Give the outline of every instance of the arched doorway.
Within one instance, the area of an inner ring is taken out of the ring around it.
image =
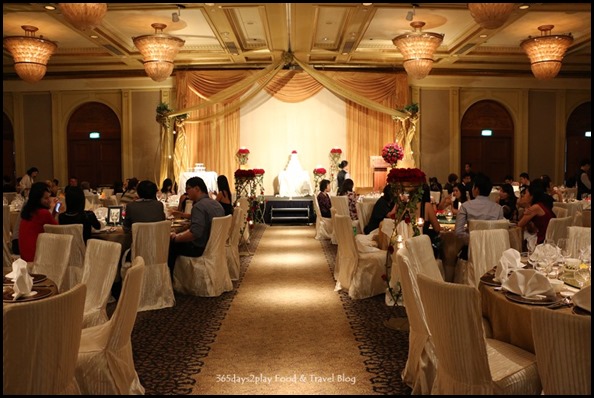
[[[571,114],[568,120],[566,130],[566,135],[565,168],[564,172],[566,180],[570,186],[573,179],[581,161],[585,159],[591,160],[591,137],[585,137],[586,131],[591,131],[591,102],[587,102],[577,107]]]
[[[15,158],[14,135],[14,131],[13,126],[10,120],[7,115],[3,112],[3,175],[10,178],[10,187],[16,187],[16,169]]]
[[[471,163],[474,172],[481,172],[489,176],[494,183],[502,183],[506,175],[513,175],[514,167],[513,145],[514,131],[514,125],[510,113],[499,103],[492,100],[482,100],[472,105],[463,116],[461,124],[461,159],[460,170],[464,169],[464,163]],[[491,130],[492,136],[482,136],[482,130]]]
[[[114,182],[122,179],[121,164],[121,127],[117,115],[107,106],[98,102],[89,102],[78,107],[73,113],[67,125],[68,149],[68,175],[77,177],[79,182],[88,181],[93,188],[100,186],[111,186]],[[99,133],[99,138],[93,138],[90,133]]]

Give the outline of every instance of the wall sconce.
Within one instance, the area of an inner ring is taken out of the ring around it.
[[[24,25],[20,27],[25,31],[25,36],[8,36],[3,39],[4,47],[13,55],[15,71],[21,79],[29,83],[35,83],[43,78],[47,70],[47,64],[51,56],[57,48],[56,43],[42,38],[35,37],[35,33],[38,29],[36,26]]]
[[[87,30],[91,30],[100,25],[107,11],[107,3],[57,3],[66,20],[78,29],[85,31]]]
[[[538,27],[541,32],[541,36],[535,37],[530,37],[520,43],[521,48],[527,53],[531,63],[531,69],[535,77],[540,80],[546,80],[554,78],[560,70],[562,65],[562,60],[567,49],[573,43],[573,38],[571,34],[563,35],[551,35],[551,31],[555,25],[543,25]]]
[[[501,27],[507,20],[515,8],[515,3],[468,3],[468,8],[473,19],[482,27],[486,29],[495,29]]]
[[[403,55],[404,59],[403,65],[408,75],[416,79],[422,79],[428,75],[432,68],[433,62],[433,55],[443,40],[444,35],[430,32],[422,32],[421,29],[426,23],[419,21],[413,21],[410,25],[415,30],[411,33],[406,33],[395,37],[392,41]]]
[[[154,81],[159,82],[164,80],[172,74],[175,57],[180,49],[186,43],[182,39],[162,33],[163,30],[167,25],[159,23],[154,23],[151,25],[155,30],[155,34],[140,36],[133,38],[134,45],[138,48],[143,57],[143,62],[146,73]]]

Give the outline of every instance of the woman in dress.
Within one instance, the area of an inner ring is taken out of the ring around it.
[[[77,186],[69,188],[66,192],[65,199],[66,207],[66,211],[58,216],[59,225],[83,224],[83,239],[85,243],[90,239],[93,227],[98,230],[101,229],[101,225],[94,212],[92,211],[85,211],[85,195],[83,189]]]
[[[348,178],[344,180],[344,181],[339,191],[338,196],[347,196],[348,198],[349,211],[351,219],[352,220],[357,222],[358,218],[356,207],[356,204],[359,198],[359,194],[354,192],[354,183],[352,179]]]
[[[165,201],[172,195],[174,194],[173,191],[173,182],[171,178],[165,178],[163,181],[162,186],[160,190],[157,194],[157,196],[158,200]]]
[[[507,183],[501,186],[499,192],[499,196],[497,201],[503,208],[504,217],[512,222],[517,222],[518,218],[517,198],[511,184]]]
[[[225,175],[218,175],[217,180],[218,192],[216,196],[216,200],[222,205],[226,215],[233,214],[232,197],[228,180]]]
[[[34,261],[37,239],[39,234],[44,232],[44,224],[59,224],[55,218],[55,204],[56,198],[52,199],[49,186],[44,182],[34,182],[29,192],[29,197],[22,209],[19,230],[19,249],[21,257],[24,261],[30,262]]]
[[[518,225],[524,229],[528,227],[529,233],[532,227],[536,228],[537,244],[543,243],[545,239],[546,233],[550,219],[555,218],[556,217],[552,210],[548,205],[548,200],[544,185],[541,179],[536,179],[529,184],[524,192],[525,200],[529,202],[530,206],[524,211],[521,219],[519,220]]]
[[[466,191],[464,185],[460,183],[454,185],[452,191],[452,195],[446,195],[440,202],[438,206],[438,210],[444,210],[448,207],[450,207],[453,215],[457,214],[461,204],[467,200]],[[452,197],[454,198],[452,202]]]

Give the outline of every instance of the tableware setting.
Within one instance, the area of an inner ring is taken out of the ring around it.
[[[524,268],[525,264],[521,262],[521,254],[516,250],[511,248],[504,251],[496,267],[494,277],[492,281],[502,283],[507,280],[511,272]]]
[[[573,312],[580,315],[591,315],[591,287],[590,285],[583,288],[578,292],[573,295],[572,300],[574,305]]]
[[[562,299],[557,294],[555,290],[546,276],[533,269],[520,269],[512,273],[502,284],[502,289],[509,300],[525,304],[538,305],[550,305],[560,301]]]

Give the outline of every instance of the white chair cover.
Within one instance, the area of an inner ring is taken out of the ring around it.
[[[568,209],[563,207],[557,206],[553,206],[552,212],[555,214],[557,218],[562,218],[567,217],[568,213]]]
[[[583,207],[583,206],[582,202],[578,201],[574,201],[576,202],[554,202],[553,205],[555,207],[559,207],[567,209],[567,214],[566,216],[574,217],[575,213],[579,211],[582,211]]]
[[[66,292],[44,299],[16,304],[3,304],[3,395],[76,395],[81,393],[75,378],[75,366],[81,338],[81,329],[86,289],[86,285],[80,284]]]
[[[417,281],[428,326],[434,345],[438,364],[432,394],[458,395],[506,394],[513,395],[538,395],[542,391],[534,354],[507,343],[485,337],[482,323],[480,294],[476,287],[439,281],[419,273]]]
[[[469,234],[470,235],[469,242],[467,268],[465,284],[471,285],[477,287],[481,276],[497,265],[504,251],[510,248],[509,233],[507,230],[499,229],[492,229],[488,230],[471,230]]]
[[[318,201],[315,196],[312,200],[314,205],[314,209],[316,217],[316,232],[315,239],[320,240],[331,239],[332,235],[333,228],[332,223],[332,219],[324,218],[322,216]]]
[[[364,233],[364,229],[370,220],[373,209],[375,202],[367,201],[363,201],[361,202],[357,202],[356,205],[357,212],[359,225],[358,226],[359,233]]]
[[[419,270],[410,259],[410,254],[408,249],[404,247],[393,253],[393,265],[398,269],[398,273],[401,277],[401,283],[403,298],[409,324],[409,348],[406,366],[402,373],[402,379],[412,390],[413,395],[421,394],[426,395],[431,394],[437,366],[433,342],[427,325],[416,278]]]
[[[87,328],[105,323],[108,319],[106,308],[109,299],[111,295],[111,289],[117,273],[121,250],[121,243],[95,239],[90,239],[87,243],[87,248],[84,260],[84,267],[82,279],[82,283],[87,284],[87,290],[83,321],[83,328]]]
[[[430,191],[430,193],[431,201],[436,204],[438,204],[440,203],[441,193],[442,192],[436,191]]]
[[[44,224],[44,230],[45,232],[57,234],[67,234],[73,236],[69,262],[63,282],[63,287],[66,291],[82,281],[83,265],[86,250],[86,246],[83,237],[83,224],[60,225]]]
[[[534,344],[538,366],[538,371],[543,387],[543,393],[547,395],[591,395],[591,318],[587,316],[582,316],[556,311],[544,308],[534,308],[531,312],[531,321]]]
[[[572,217],[566,217],[560,218],[558,217],[550,219],[548,226],[546,231],[545,240],[551,240],[556,243],[562,238],[567,238],[568,234],[568,227],[573,225],[573,221]]]
[[[586,247],[591,245],[591,228],[589,227],[570,226],[568,229],[568,241],[570,248],[571,257],[575,258],[579,258],[580,250]]]
[[[342,196],[330,195],[331,202],[331,206],[336,209],[336,214],[341,215],[345,215],[350,217],[350,214],[348,198],[347,196]],[[351,231],[354,226],[357,230],[357,234],[363,232],[359,230],[359,220],[351,220]]]
[[[36,244],[36,250],[31,272],[47,275],[47,277],[55,282],[59,292],[66,291],[64,280],[67,271],[73,238],[73,235],[64,235],[44,232],[39,235]]]
[[[468,225],[469,231],[476,230],[501,229],[509,230],[510,222],[506,219],[502,219],[498,220],[468,220]]]
[[[585,225],[584,225],[583,216],[583,215],[581,211],[577,211],[574,215],[572,225],[574,226],[587,226]]]
[[[137,315],[145,267],[142,257],[136,257],[127,273],[123,283],[122,290],[114,313],[108,321],[100,325],[84,329],[82,332],[76,365],[76,379],[83,395],[143,395],[145,391],[139,380],[134,364],[131,339],[131,335]]]
[[[153,310],[172,307],[176,304],[171,279],[171,273],[167,263],[170,241],[171,221],[164,220],[156,222],[137,222],[132,224],[132,232],[131,257],[133,259],[139,256],[143,258],[145,265],[144,279],[138,311]],[[121,276],[123,280],[131,264],[125,261],[127,254],[127,250],[122,258]]]
[[[99,198],[99,196],[95,194],[85,194],[85,210],[89,210],[93,211],[94,210],[101,205]]]
[[[349,216],[336,215],[334,227],[338,243],[337,258],[339,265],[337,280],[341,289],[348,290],[349,296],[353,299],[362,299],[385,293],[387,287],[382,277],[386,272],[387,250],[381,250],[370,252],[358,252],[352,228],[351,220]]]
[[[410,262],[415,268],[417,273],[423,274],[437,280],[444,280],[443,269],[440,269],[440,263],[435,259],[430,239],[428,235],[419,235],[405,240],[405,246],[408,250]]]
[[[238,280],[240,275],[240,267],[241,269],[239,250],[239,243],[241,232],[241,228],[244,221],[244,210],[240,207],[234,207],[232,218],[232,223],[228,239],[226,243],[226,255],[229,274],[232,281]]]
[[[195,257],[178,256],[175,263],[173,275],[173,285],[175,290],[181,293],[204,297],[215,297],[220,295],[225,292],[233,290],[233,285],[228,270],[225,246],[228,232],[231,227],[232,219],[231,214],[223,217],[213,217],[210,236],[206,247],[202,256],[193,258]]]
[[[17,259],[15,258],[14,258],[9,246],[8,247],[8,242],[4,241],[3,242],[3,275],[7,275],[6,274],[11,272],[12,270],[12,263]],[[20,256],[16,256],[17,258]]]

